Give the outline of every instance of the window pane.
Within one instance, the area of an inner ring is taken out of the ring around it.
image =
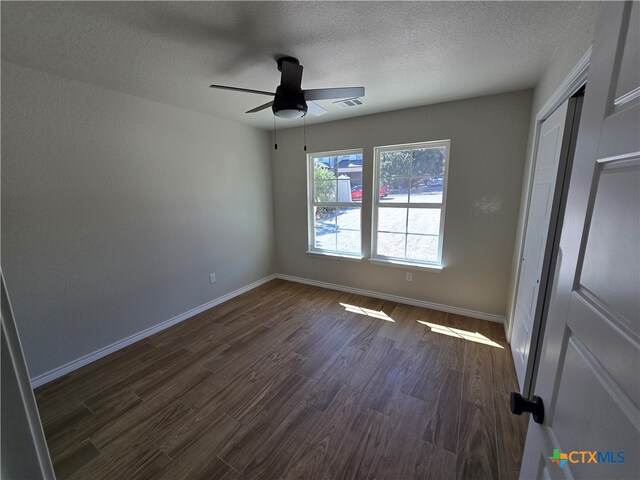
[[[440,227],[440,220],[441,210],[438,208],[413,208],[409,209],[408,230],[409,233],[429,234],[434,235],[439,235]]]
[[[399,150],[397,151],[391,151],[381,152],[380,159],[380,168],[379,172],[381,178],[392,177],[407,177],[411,176],[411,167],[413,158],[411,150]]]
[[[360,231],[344,230],[338,230],[337,237],[337,250],[342,252],[353,253],[359,254],[361,250]]]
[[[320,249],[334,251],[336,250],[336,233],[329,233],[324,229],[315,229],[315,242],[314,244],[315,248]]]
[[[442,177],[420,177],[411,179],[411,188],[410,203],[442,203],[443,179]]]
[[[351,187],[351,201],[356,202],[360,202],[362,201],[363,191],[363,187],[360,183],[360,185],[356,185]]]
[[[330,231],[334,233],[337,229],[336,220],[336,207],[314,207],[315,221],[315,228]]]
[[[351,179],[346,175],[340,175],[337,181],[337,202],[352,202],[352,188]]]
[[[316,202],[335,202],[337,197],[336,194],[337,184],[337,180],[321,180],[315,182],[314,189],[315,187],[315,193],[314,197]]]
[[[406,232],[407,210],[406,208],[388,208],[380,207],[378,211],[378,231],[382,231],[404,233]]]
[[[381,179],[381,184],[379,188],[379,193],[382,198],[380,198],[380,202],[385,203],[407,203],[409,197],[408,193],[409,193],[410,178],[389,177],[391,178],[387,178]]]
[[[410,203],[442,203],[443,189],[443,177],[420,177],[411,179],[411,188]]]
[[[440,177],[444,176],[445,156],[445,151],[446,147],[433,147],[414,149],[412,152],[413,157],[412,162],[412,176],[416,177],[419,176]]]
[[[438,257],[438,236],[426,235],[413,235],[409,234],[407,237],[407,259],[435,262]]]
[[[360,207],[350,207],[338,209],[337,214],[337,226],[339,231],[345,230],[360,230]]]
[[[410,183],[410,203],[424,203],[430,201],[426,196],[427,186],[429,179],[428,177],[412,177]]]
[[[377,254],[386,256],[403,258],[405,255],[405,241],[406,235],[393,233],[384,233],[378,232],[377,243]]]
[[[323,180],[332,180],[337,178],[335,173],[336,169],[336,162],[335,157],[320,157],[314,159],[314,181]]]
[[[361,153],[342,155],[337,157],[338,192],[338,202],[360,202],[362,199],[362,186],[363,180],[362,175],[363,161]]]
[[[336,249],[336,233],[337,229],[336,218],[336,209],[332,207],[314,207],[315,219],[315,229],[314,227],[315,239],[314,246],[321,249],[334,250]]]
[[[319,156],[317,157],[313,157],[313,161],[315,166],[323,167],[330,170],[335,168],[335,157],[327,156]]]

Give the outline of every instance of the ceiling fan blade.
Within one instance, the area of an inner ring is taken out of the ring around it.
[[[306,101],[316,100],[339,99],[361,97],[365,95],[365,87],[343,87],[341,88],[330,88],[320,89],[302,90]]]
[[[246,112],[247,113],[255,113],[263,110],[272,106],[274,102],[272,101],[271,101],[264,104],[254,108]]]
[[[308,109],[307,112],[315,116],[319,116],[323,115],[328,112],[327,111],[327,110],[315,102],[311,101],[307,102],[307,104]]]
[[[258,94],[271,96],[275,96],[275,93],[257,90],[248,89],[236,87],[234,87],[219,85],[212,84],[210,87],[211,88],[227,90],[243,92],[248,93]]]
[[[284,60],[286,61],[282,61],[281,72],[281,86],[287,90],[296,92],[300,90],[303,70],[303,67],[299,64],[288,61]]]

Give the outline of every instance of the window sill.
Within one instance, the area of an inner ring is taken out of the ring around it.
[[[361,262],[364,257],[356,255],[352,255],[337,253],[325,252],[319,251],[309,250],[305,252],[309,255],[321,257],[327,257],[345,260],[352,261]]]
[[[440,265],[424,264],[405,262],[397,260],[390,260],[377,258],[373,258],[368,261],[373,264],[378,265],[388,266],[406,269],[410,269],[421,270],[429,271],[435,273],[439,273],[443,270],[443,266]]]

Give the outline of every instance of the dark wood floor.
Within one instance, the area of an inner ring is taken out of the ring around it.
[[[400,304],[276,280],[39,388],[36,395],[58,479],[285,479],[441,479],[458,478],[507,480],[517,478],[526,427],[525,418],[509,414],[508,393],[518,388],[502,325]]]

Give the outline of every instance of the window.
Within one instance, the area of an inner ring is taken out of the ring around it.
[[[323,253],[361,258],[361,213],[362,185],[362,150],[349,150],[345,151],[307,154],[308,182],[308,207],[309,253]]]
[[[378,192],[373,204],[373,234],[372,257],[377,260],[421,265],[441,265],[447,177],[448,157],[450,141],[442,141],[375,148],[374,191]]]

